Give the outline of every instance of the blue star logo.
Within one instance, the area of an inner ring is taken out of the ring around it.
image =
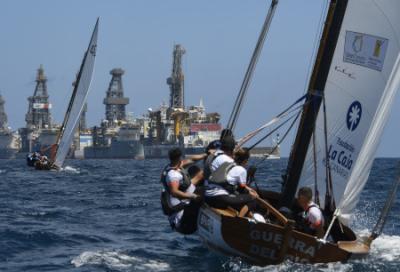
[[[358,101],[354,101],[350,106],[348,110],[346,119],[347,127],[350,131],[354,131],[358,126],[361,120],[362,112],[362,107],[360,102]]]

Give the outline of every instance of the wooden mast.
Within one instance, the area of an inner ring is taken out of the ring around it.
[[[314,130],[315,124],[322,100],[322,96],[324,91],[330,68],[340,32],[348,1],[349,0],[331,0],[321,40],[312,75],[310,80],[307,99],[305,103],[296,137],[291,152],[287,168],[287,173],[282,190],[282,195],[280,203],[280,207],[286,207],[290,208],[296,193],[299,181],[309,145]]]

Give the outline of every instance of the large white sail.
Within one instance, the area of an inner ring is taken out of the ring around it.
[[[98,26],[98,20],[97,20],[88,48],[84,56],[75,86],[65,118],[60,134],[61,136],[59,140],[54,162],[57,167],[62,167],[72,143],[82,110],[84,106],[88,93],[93,73],[97,46]]]
[[[378,130],[382,130],[387,118],[374,118],[378,109],[381,110],[383,106],[390,107],[386,101],[388,93],[385,89],[400,50],[400,0],[349,0],[337,45],[325,88],[328,148],[333,185],[333,196],[337,204],[348,205],[345,212],[350,213],[368,177],[381,132],[377,134],[373,141],[367,141],[366,138],[374,122],[381,122]],[[323,206],[326,189],[326,176],[325,169],[326,161],[323,107],[321,105],[316,124],[316,170],[314,165],[313,142],[310,143],[298,187],[308,186],[314,189],[315,182],[315,171],[321,206]],[[353,175],[356,166],[361,159],[371,163],[363,164],[362,174]],[[362,159],[360,155],[363,148],[369,148],[370,152],[362,152]],[[358,187],[356,191],[350,188]],[[371,144],[375,146],[366,146]]]
[[[359,158],[355,164],[347,185],[342,198],[338,206],[338,214],[343,220],[348,220],[358,201],[359,196],[368,178],[369,172],[364,170],[371,169],[373,162],[374,155],[378,146],[383,130],[388,118],[396,95],[400,87],[400,54],[399,54],[391,75],[389,79],[373,120],[372,125],[367,135],[359,155]]]

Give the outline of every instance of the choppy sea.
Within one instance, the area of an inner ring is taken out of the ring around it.
[[[2,160],[0,164],[0,271],[212,271],[400,271],[400,199],[396,202],[384,230],[384,234],[373,243],[371,253],[366,259],[352,260],[346,263],[336,263],[325,265],[302,265],[286,262],[278,266],[260,267],[250,266],[239,259],[226,257],[209,251],[196,236],[182,236],[171,231],[168,223],[160,209],[159,198],[160,186],[159,182],[160,170],[166,162],[165,160],[147,160],[143,161],[125,160],[101,160],[67,161],[67,167],[61,172],[42,172],[27,168],[23,160]],[[396,174],[400,159],[377,159],[358,206],[357,221],[353,227],[360,232],[366,232],[372,228],[384,203],[388,190]],[[280,177],[287,161],[283,159],[265,162],[259,169],[257,177],[260,186],[276,189],[280,188]]]

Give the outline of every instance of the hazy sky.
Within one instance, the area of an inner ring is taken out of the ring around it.
[[[24,126],[28,104],[27,97],[34,93],[36,69],[43,63],[48,80],[48,89],[53,106],[52,115],[56,122],[61,123],[72,89],[71,84],[79,67],[96,19],[100,17],[98,50],[94,76],[88,102],[88,122],[91,126],[100,123],[106,112],[102,101],[111,78],[109,71],[113,68],[121,66],[126,72],[123,78],[125,93],[131,100],[126,110],[140,117],[149,107],[157,108],[163,100],[168,102],[169,89],[166,80],[171,71],[173,45],[180,42],[187,51],[184,57],[185,89],[186,105],[198,104],[201,96],[208,111],[219,111],[223,117],[222,124],[226,122],[256,42],[269,5],[270,0],[205,0],[199,1],[177,0],[70,0],[66,1],[38,0],[34,1],[0,0],[0,91],[4,97],[10,125],[13,129]],[[263,50],[237,129],[237,135],[241,135],[265,122],[303,94],[320,19],[327,0],[281,0]],[[378,152],[378,156],[399,156],[397,119],[400,115],[400,101],[398,97]],[[293,138],[282,145],[282,155],[287,156]]]

